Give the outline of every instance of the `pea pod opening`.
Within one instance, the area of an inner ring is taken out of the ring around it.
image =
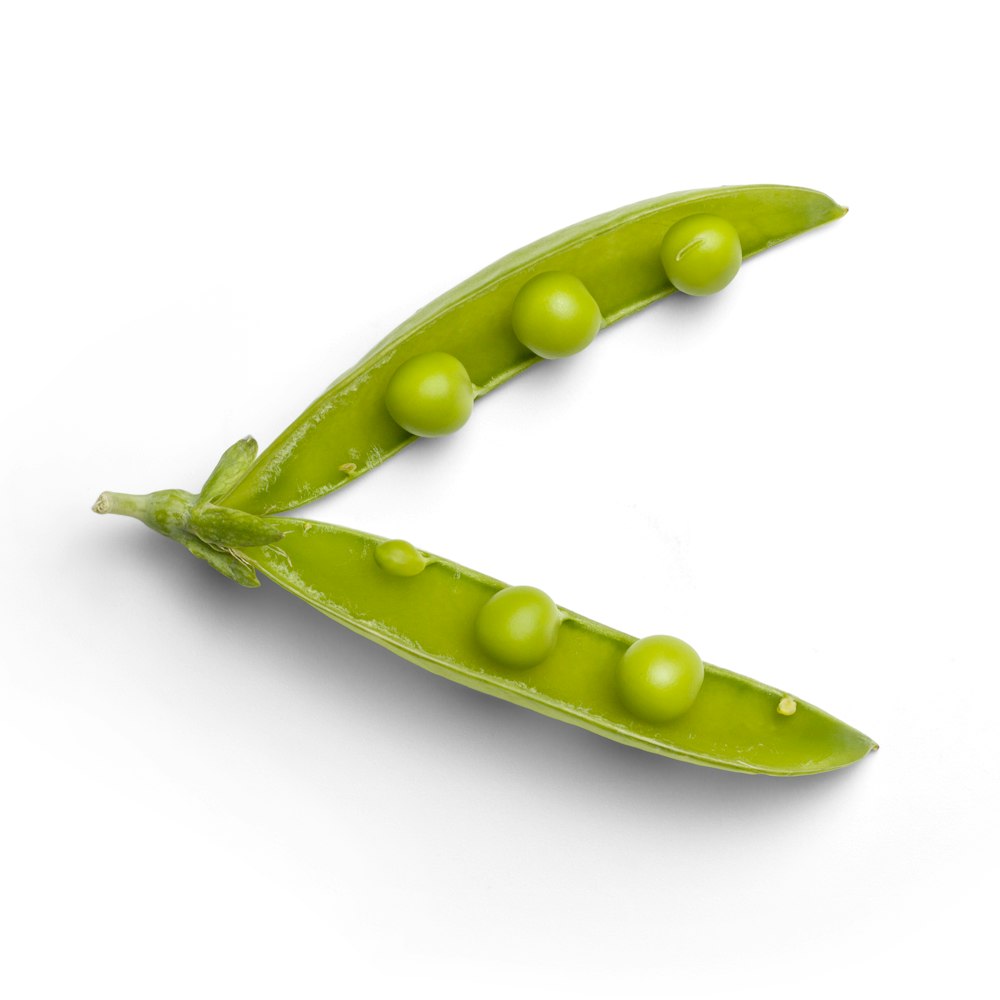
[[[481,396],[541,359],[515,336],[510,318],[517,293],[531,279],[546,272],[564,272],[580,280],[598,304],[606,326],[673,292],[660,259],[660,243],[673,224],[693,214],[716,215],[728,221],[738,232],[744,259],[843,215],[847,211],[824,194],[806,188],[771,185],[753,185],[682,192],[631,205],[566,228],[505,257],[452,289],[410,317],[325,391],[263,452],[247,474],[224,498],[226,505],[257,514],[270,514],[293,509],[348,484],[416,439],[391,416],[385,401],[393,374],[407,361],[435,351],[458,358]]]

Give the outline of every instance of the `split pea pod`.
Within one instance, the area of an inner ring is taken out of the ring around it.
[[[844,767],[876,747],[865,735],[785,692],[705,663],[684,641],[668,636],[632,637],[557,606],[548,595],[533,587],[511,586],[397,540],[389,540],[352,529],[286,517],[262,517],[213,503],[217,484],[238,474],[253,453],[253,441],[247,438],[228,450],[199,494],[169,489],[145,495],[103,493],[94,506],[96,513],[130,515],[180,544],[244,587],[256,587],[258,571],[341,624],[435,674],[631,746],[684,761],[736,771],[777,775],[805,775]]]
[[[539,360],[575,350],[589,342],[599,327],[605,327],[674,291],[661,258],[665,236],[675,224],[695,216],[715,217],[736,232],[743,259],[841,216],[846,211],[821,192],[789,186],[755,185],[683,192],[629,206],[569,227],[505,257],[449,291],[406,320],[354,367],[340,377],[277,438],[224,499],[225,505],[260,515],[292,509],[340,488],[411,443],[418,434],[448,433],[467,420],[474,400]],[[514,330],[514,308],[542,289],[528,284],[554,274],[580,287],[551,291],[574,305],[574,316],[563,319],[574,342],[567,350],[561,342],[536,344],[529,323],[519,339]],[[446,400],[419,395],[436,380],[449,386]]]
[[[529,625],[530,636],[512,637],[515,647],[551,631],[538,654],[520,663],[509,648],[496,650],[485,644],[481,625],[499,596],[531,588],[507,588],[499,581],[408,545],[347,528],[290,518],[267,520],[287,532],[275,542],[241,550],[241,557],[266,576],[339,623],[433,673],[627,745],[683,761],[735,771],[784,776],[812,774],[839,768],[859,760],[876,746],[869,737],[788,693],[706,663],[700,690],[679,715],[667,721],[646,721],[623,698],[620,673],[623,657],[636,646],[635,638],[554,605],[554,622]]]

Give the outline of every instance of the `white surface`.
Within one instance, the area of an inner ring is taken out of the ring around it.
[[[0,763],[0,990],[6,997],[661,996],[687,997],[970,995],[992,968],[993,937],[979,907],[997,896],[997,241],[994,54],[977,5],[628,4],[384,4],[336,11],[329,4],[6,4],[0,23],[3,492],[6,516]],[[650,757],[436,679],[339,628],[271,585],[245,593],[132,521],[96,518],[88,508],[101,489],[196,488],[226,445],[250,431],[266,444],[332,378],[417,307],[503,253],[583,217],[674,189],[762,181],[817,186],[852,207],[846,220],[758,258],[714,301],[670,299],[617,326],[579,358],[537,367],[487,399],[455,439],[419,444],[308,514],[407,539],[504,579],[541,585],[562,604],[636,634],[669,631],[688,638],[709,660],[789,688],[872,734],[884,749],[856,767],[817,779],[782,781],[725,774]]]

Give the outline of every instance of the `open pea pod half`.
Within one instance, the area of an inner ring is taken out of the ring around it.
[[[562,230],[499,260],[418,311],[326,390],[263,452],[246,476],[224,498],[225,505],[261,515],[292,509],[341,487],[415,440],[390,414],[385,403],[391,379],[402,364],[422,354],[441,351],[458,359],[468,372],[477,398],[540,359],[513,334],[511,316],[516,295],[530,279],[545,272],[564,272],[580,280],[598,305],[606,326],[673,292],[658,253],[665,234],[675,222],[701,212],[725,219],[737,230],[744,258],[842,216],[847,211],[821,192],[791,186],[753,185],[692,191],[669,195],[613,211]]]
[[[261,517],[213,503],[214,490],[253,458],[254,442],[246,438],[228,450],[199,495],[172,489],[144,495],[103,492],[94,505],[95,512],[128,515],[181,544],[226,576],[246,587],[258,587],[258,571],[343,625],[436,674],[629,745],[669,757],[728,770],[779,775],[805,775],[844,767],[877,748],[871,739],[820,710],[784,692],[722,669],[705,664],[703,678],[680,714],[668,722],[647,722],[626,706],[615,673],[636,639],[550,603],[556,621],[544,648],[527,663],[512,664],[508,649],[497,654],[484,643],[482,623],[485,605],[506,588],[501,582],[442,558],[419,551],[407,543],[328,524],[285,517]],[[534,643],[534,624],[528,622],[527,640]]]
[[[818,773],[849,765],[876,748],[869,737],[788,693],[707,664],[702,687],[690,708],[670,723],[649,723],[637,718],[623,705],[615,684],[616,666],[636,639],[564,609],[553,649],[539,664],[525,668],[506,667],[485,651],[476,635],[476,620],[487,603],[505,584],[442,558],[416,552],[417,564],[400,570],[381,565],[377,553],[384,539],[355,530],[309,521],[281,518],[267,521],[287,532],[280,540],[241,552],[256,569],[336,621],[435,674],[634,747],[688,762],[736,771],[786,776]]]

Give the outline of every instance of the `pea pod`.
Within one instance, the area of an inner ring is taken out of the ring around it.
[[[414,436],[390,415],[385,402],[393,374],[407,361],[432,352],[448,353],[462,363],[479,397],[540,359],[513,334],[511,315],[516,296],[530,279],[547,272],[564,272],[580,280],[598,305],[605,326],[672,292],[660,258],[661,242],[673,224],[691,215],[705,214],[723,217],[738,233],[744,258],[842,216],[845,210],[822,193],[798,187],[758,185],[683,192],[629,206],[564,229],[504,258],[449,291],[404,322],[353,368],[341,376],[265,450],[244,478],[223,499],[226,505],[262,515],[292,509],[340,488],[414,441]],[[451,428],[462,420],[449,413]]]
[[[804,775],[836,769],[856,761],[876,747],[870,738],[788,693],[706,664],[703,685],[691,708],[671,723],[643,722],[624,706],[614,683],[616,665],[635,638],[564,609],[554,649],[533,667],[505,667],[483,649],[474,625],[491,598],[505,588],[501,582],[442,558],[419,552],[422,568],[412,575],[385,569],[376,555],[386,540],[356,530],[283,517],[278,523],[288,532],[277,542],[240,552],[257,570],[336,621],[435,674],[628,745],[676,759],[734,771],[781,775]]]
[[[627,652],[643,645],[632,637],[552,604],[548,596],[530,587],[507,588],[501,582],[397,540],[388,540],[352,529],[292,518],[257,518],[244,512],[214,506],[211,528],[204,541],[191,533],[204,499],[180,490],[166,490],[144,496],[103,493],[93,509],[132,516],[179,542],[244,586],[256,586],[258,571],[336,621],[423,668],[467,686],[589,730],[613,740],[668,757],[729,770],[776,775],[806,775],[852,764],[876,747],[867,736],[787,693],[709,664],[679,716],[671,721],[646,722],[617,682],[617,671]],[[526,635],[506,634],[498,645],[490,614],[500,596],[514,592],[529,593],[529,604],[550,606],[554,620],[543,614],[540,628]],[[247,517],[256,521],[254,544],[234,546],[230,539],[251,530]]]
[[[337,621],[434,673],[641,749],[686,761],[736,771],[783,775],[818,773],[851,764],[876,747],[868,737],[791,695],[702,662],[695,650],[674,636],[650,636],[640,641],[559,607],[536,587],[512,587],[401,542],[315,522],[266,516],[322,496],[376,465],[414,438],[455,432],[470,417],[474,399],[540,358],[559,358],[583,349],[605,325],[672,291],[666,273],[691,294],[710,294],[731,281],[743,257],[838,217],[845,212],[824,195],[804,189],[757,186],[685,193],[630,207],[562,231],[498,262],[416,314],[326,392],[255,463],[256,443],[248,437],[228,449],[198,495],[176,489],[141,495],[102,493],[93,509],[136,517],[244,587],[257,587],[259,571]]]

